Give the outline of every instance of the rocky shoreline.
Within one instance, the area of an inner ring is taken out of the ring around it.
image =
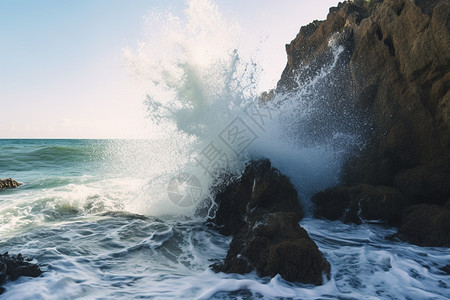
[[[233,239],[224,262],[213,264],[212,269],[217,272],[246,274],[255,270],[258,275],[272,277],[279,274],[288,281],[307,283],[319,285],[323,283],[323,278],[330,278],[330,265],[321,254],[317,246],[302,227],[298,223],[303,217],[303,212],[295,189],[290,182],[288,178],[272,167],[269,160],[252,161],[246,168],[241,177],[229,180],[225,186],[215,188],[217,192],[216,199],[218,209],[212,221],[221,228],[220,232],[226,235],[232,235]]]
[[[314,22],[301,28],[296,38],[287,47],[288,63],[278,84],[276,92],[289,93],[330,60],[330,48],[327,42],[334,37],[344,48],[344,54],[339,58],[338,65],[331,76],[335,79],[335,88],[327,91],[336,97],[327,99],[335,109],[336,119],[328,126],[337,126],[340,115],[353,115],[367,123],[366,128],[359,127],[367,142],[366,146],[352,155],[346,163],[343,174],[343,185],[328,189],[315,195],[312,200],[316,207],[315,217],[359,224],[366,221],[379,221],[398,226],[399,231],[396,236],[406,241],[423,246],[450,246],[450,120],[449,116],[450,102],[450,27],[449,22],[450,4],[448,0],[421,1],[397,0],[384,0],[341,2],[336,8],[331,8],[327,20]],[[309,65],[308,73],[298,71]],[[352,92],[342,94],[342,90]]]
[[[337,8],[331,8],[327,20],[314,22],[301,28],[296,38],[286,47],[288,62],[275,91],[265,93],[263,101],[269,101],[277,93],[293,93],[333,58],[329,44],[332,39],[345,49],[331,75],[334,81],[327,86],[329,97],[325,99],[333,112],[322,122],[310,127],[311,135],[326,133],[331,128],[339,128],[342,115],[351,115],[354,122],[365,120],[356,129],[365,137],[366,145],[349,157],[344,168],[342,185],[319,192],[310,199],[315,206],[314,217],[358,224],[369,222],[385,223],[399,228],[397,234],[391,237],[422,246],[450,247],[450,92],[450,27],[449,22],[450,0],[384,0],[358,1],[341,2]],[[227,179],[224,184],[213,187],[218,210],[210,221],[224,234],[233,236],[226,258],[210,266],[216,272],[244,274],[255,271],[258,275],[272,277],[279,274],[288,281],[319,285],[330,278],[330,265],[308,234],[299,224],[304,215],[297,193],[287,177],[271,166],[268,160],[252,161],[239,177]],[[19,276],[39,276],[42,272],[37,265],[25,261],[21,255],[11,256],[6,253],[0,256],[0,285]],[[10,178],[0,180],[0,189],[18,187],[19,183]]]
[[[8,281],[13,281],[17,280],[20,276],[35,277],[41,276],[42,272],[37,264],[30,263],[31,260],[25,259],[23,257],[20,253],[17,255],[11,255],[7,252],[0,255],[0,295],[5,291],[2,285]],[[6,179],[0,179],[0,189],[9,189],[19,187],[20,183],[11,178]]]
[[[286,47],[288,62],[276,89],[264,94],[261,101],[270,101],[276,93],[295,93],[302,83],[311,79],[334,58],[328,41],[333,40],[344,48],[332,73],[333,82],[327,86],[326,104],[333,110],[326,117],[326,122],[310,127],[311,135],[326,133],[331,128],[340,128],[343,115],[351,115],[354,123],[365,124],[354,128],[367,140],[366,146],[352,154],[346,162],[343,174],[343,184],[318,193],[311,198],[315,206],[315,217],[357,224],[368,222],[384,223],[398,227],[398,233],[388,238],[398,238],[420,246],[450,247],[450,95],[449,91],[450,83],[450,1],[446,0],[380,0],[362,1],[356,0],[342,3],[331,9],[326,21],[315,21],[301,28],[296,38]],[[245,273],[255,270],[260,276],[273,276],[277,274],[290,281],[318,284],[330,273],[330,267],[306,232],[298,225],[303,213],[289,180],[271,167],[269,161],[263,160],[249,165],[239,179],[233,180],[225,187],[219,187],[216,199],[219,208],[213,222],[221,227],[222,233],[234,236],[225,261],[212,265],[214,271]]]
[[[4,288],[1,287],[7,280],[13,281],[17,280],[21,276],[36,277],[41,276],[42,272],[37,264],[33,264],[29,262],[30,260],[25,260],[20,253],[17,255],[9,255],[7,252],[0,256],[0,296],[4,292]]]

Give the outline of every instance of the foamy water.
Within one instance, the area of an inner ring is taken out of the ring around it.
[[[331,265],[333,277],[322,286],[315,286],[289,283],[278,276],[274,278],[260,278],[256,275],[217,274],[208,269],[210,264],[225,257],[230,238],[219,235],[214,229],[205,225],[202,220],[178,215],[156,217],[135,215],[129,212],[146,213],[136,208],[136,202],[143,201],[146,183],[145,178],[152,172],[131,174],[131,167],[119,174],[117,166],[110,167],[110,156],[72,156],[73,162],[68,159],[66,149],[72,149],[82,154],[95,147],[96,152],[110,153],[111,148],[135,150],[137,142],[121,141],[83,141],[33,140],[23,141],[1,140],[1,150],[14,148],[16,153],[25,152],[19,161],[24,165],[23,170],[5,169],[16,178],[23,178],[24,185],[16,190],[2,191],[0,195],[0,250],[32,256],[45,272],[40,278],[24,278],[5,284],[6,292],[1,299],[131,299],[153,297],[157,299],[182,298],[186,299],[277,298],[312,299],[445,299],[450,296],[448,275],[438,269],[448,264],[450,252],[447,248],[423,248],[400,242],[389,241],[384,238],[396,230],[374,224],[352,225],[306,218],[300,223],[309,233]],[[47,149],[53,158],[62,155],[67,165],[56,167],[51,160],[26,160],[33,151]],[[166,195],[166,206],[177,208]],[[143,140],[139,148],[149,147],[148,142]],[[152,193],[146,195],[148,202],[153,197]],[[64,148],[63,155],[57,151]],[[141,205],[149,209],[152,205]]]
[[[322,134],[311,134],[318,112],[326,116],[327,86],[332,83],[331,73],[344,50],[335,39],[328,44],[334,59],[292,93],[277,96],[264,106],[258,102],[258,77],[261,71],[256,61],[240,56],[239,27],[224,18],[210,1],[189,1],[185,14],[179,16],[163,13],[151,13],[147,20],[147,38],[135,48],[133,44],[124,53],[131,75],[148,88],[145,103],[155,138],[150,140],[0,140],[0,170],[24,184],[18,189],[0,192],[0,250],[33,257],[45,272],[40,278],[23,278],[6,284],[2,299],[226,299],[281,298],[304,299],[444,299],[450,298],[449,279],[440,269],[450,262],[449,248],[423,248],[384,239],[396,229],[374,224],[356,226],[307,218],[299,222],[309,233],[331,265],[332,278],[320,287],[287,282],[280,277],[260,278],[255,274],[215,274],[208,266],[224,258],[231,239],[220,235],[203,221],[214,211],[213,192],[209,188],[219,172],[240,173],[248,160],[266,157],[291,179],[305,208],[311,213],[309,198],[315,193],[338,183],[343,163],[356,147],[364,147],[364,139],[354,118],[341,118],[347,126],[338,126]]]

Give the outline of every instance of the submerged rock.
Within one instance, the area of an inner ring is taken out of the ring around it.
[[[215,218],[211,220],[221,227],[221,233],[234,236],[224,262],[211,265],[212,269],[217,272],[234,273],[247,273],[255,270],[261,276],[274,276],[279,273],[284,279],[295,282],[310,283],[318,285],[323,283],[323,278],[330,275],[330,265],[323,257],[317,246],[310,238],[305,230],[297,224],[303,216],[303,212],[295,190],[286,176],[280,174],[277,170],[273,168],[268,160],[252,161],[240,178],[233,179],[227,184],[219,189],[216,198],[218,209]]]
[[[15,188],[19,186],[21,184],[11,178],[7,178],[9,179],[0,179],[0,189],[7,188]]]
[[[7,280],[16,281],[20,276],[37,277],[43,274],[38,265],[30,263],[24,260],[24,259],[20,253],[16,256],[14,255],[10,256],[7,252],[0,256],[0,285],[4,284]],[[0,295],[3,291],[0,286]]]
[[[140,220],[146,220],[151,219],[148,217],[143,215],[131,213],[123,211],[107,211],[99,214],[101,215],[99,216],[105,216],[115,218],[123,218],[133,220],[139,219]]]
[[[442,270],[441,271],[448,275],[450,275],[450,265],[447,265],[438,269]]]

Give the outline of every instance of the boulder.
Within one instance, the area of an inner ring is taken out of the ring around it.
[[[394,181],[399,188],[414,203],[434,203],[443,205],[450,199],[448,195],[450,195],[450,152],[449,154],[439,157],[426,164],[425,164],[400,172],[395,176]]]
[[[7,252],[0,256],[0,285],[4,284],[7,280],[16,281],[20,276],[37,277],[43,274],[38,265],[25,261],[20,253],[16,256],[14,255],[10,256]],[[0,295],[3,290],[0,286]]]
[[[360,184],[352,187],[344,186],[340,186],[328,189],[313,196],[311,200],[315,206],[315,217],[333,220],[340,220],[346,223],[352,223],[359,224],[363,222],[383,222],[389,224],[394,225],[399,223],[402,210],[407,206],[408,202],[406,197],[396,188],[384,186],[375,186],[364,184]]]
[[[221,233],[227,235],[234,235],[240,231],[246,223],[250,211],[254,216],[258,210],[271,213],[278,212],[290,212],[295,214],[300,221],[303,217],[304,213],[297,195],[297,192],[286,176],[280,174],[278,170],[272,167],[269,160],[266,159],[258,161],[252,161],[246,168],[242,175],[237,178],[232,178],[225,180],[225,184],[212,188],[219,191],[215,197],[215,201],[218,206],[213,222],[221,227]]]
[[[397,237],[417,245],[422,246],[450,247],[450,210],[448,207],[437,205],[421,204],[409,207],[404,211],[401,223],[398,230]]]
[[[225,261],[211,265],[214,271],[219,272],[244,274],[255,270],[259,276],[268,276],[272,277],[279,274],[288,281],[314,284],[318,285],[323,283],[324,277],[330,276],[330,265],[323,257],[317,246],[310,238],[307,233],[298,223],[304,215],[295,190],[287,178],[272,167],[268,160],[252,161],[240,177],[232,179],[226,184],[219,188],[216,198],[218,209],[215,217],[211,221],[220,226],[222,234],[234,235],[227,254]]]
[[[11,178],[7,178],[9,179],[0,179],[0,189],[7,188],[15,188],[19,186],[21,184]]]

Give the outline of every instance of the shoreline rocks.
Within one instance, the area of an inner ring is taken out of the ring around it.
[[[450,247],[450,210],[448,206],[445,207],[433,204],[422,204],[411,206],[404,210],[402,218],[402,222],[399,227],[398,232],[395,236],[414,244],[421,246],[444,247]]]
[[[43,273],[40,269],[38,265],[26,261],[20,253],[16,256],[17,255],[9,255],[7,251],[6,253],[0,255],[0,294],[2,294],[4,290],[1,286],[8,280],[13,281],[17,280],[20,276],[37,277]]]
[[[17,187],[21,184],[11,178],[7,178],[9,179],[0,179],[0,189],[12,188],[16,188]]]
[[[245,274],[255,270],[259,276],[268,276],[272,277],[279,274],[288,281],[314,284],[319,285],[323,283],[323,279],[330,276],[330,264],[324,259],[317,246],[310,238],[305,230],[298,225],[303,216],[303,211],[297,196],[297,192],[286,177],[273,168],[268,160],[252,161],[246,168],[241,177],[232,179],[226,184],[219,188],[216,198],[218,209],[216,215],[211,221],[220,227],[220,232],[227,235],[234,235],[226,257],[223,262],[211,265],[212,270],[219,272]]]
[[[340,2],[337,8],[331,8],[326,21],[315,21],[301,28],[297,36],[286,48],[288,61],[275,92],[289,93],[296,90],[301,82],[307,82],[320,71],[321,67],[331,61],[329,41],[334,40],[345,49],[330,76],[335,84],[327,87],[326,102],[333,110],[322,112],[327,123],[312,126],[311,136],[331,129],[346,130],[340,123],[352,123],[363,124],[352,128],[364,137],[366,144],[362,149],[356,148],[345,164],[343,174],[343,185],[326,190],[313,197],[318,217],[356,223],[378,219],[399,227],[399,237],[410,242],[424,246],[446,245],[438,236],[430,236],[439,231],[436,221],[449,211],[444,205],[450,200],[450,54],[450,29],[448,21],[450,17],[450,2],[446,0],[435,0],[429,1],[389,0],[355,1]],[[416,225],[437,229],[422,233]],[[351,122],[341,119],[347,115],[355,116]]]
[[[316,207],[314,217],[335,220],[340,220],[346,223],[351,223],[360,224],[364,222],[383,222],[392,225],[398,225],[400,222],[402,210],[407,206],[408,202],[406,197],[396,188],[383,186],[373,186],[365,184],[360,184],[352,187],[344,186],[340,186],[328,189],[313,196],[311,200]]]

